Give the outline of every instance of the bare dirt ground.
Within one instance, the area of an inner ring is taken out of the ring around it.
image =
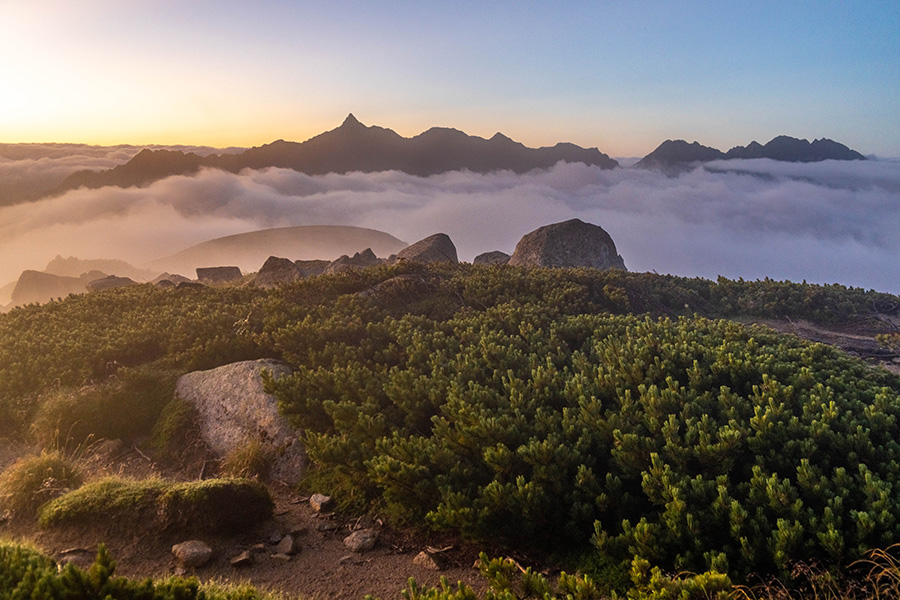
[[[108,547],[117,563],[117,574],[138,577],[164,577],[178,572],[171,550],[172,545],[191,539],[201,539],[214,550],[213,557],[207,565],[187,572],[203,581],[251,584],[261,589],[285,594],[289,598],[359,600],[370,594],[383,599],[400,598],[409,578],[414,577],[419,584],[438,586],[443,576],[454,586],[461,581],[478,590],[484,585],[474,565],[479,549],[446,539],[416,537],[381,525],[377,520],[313,511],[307,498],[284,484],[270,483],[269,488],[275,503],[274,519],[236,534],[211,534],[148,530],[134,524],[110,523],[90,528],[42,530],[31,520],[15,520],[0,523],[0,538],[31,542],[56,559],[74,555],[76,564],[90,564],[101,542]],[[87,467],[97,475],[114,473],[125,476],[140,478],[154,475],[184,480],[186,471],[197,473],[202,469],[196,464],[178,471],[168,470],[150,461],[135,448],[120,448],[115,457],[86,458]],[[366,521],[381,529],[378,543],[371,551],[355,554],[344,546],[343,539]],[[414,565],[413,558],[427,546],[444,551],[436,555],[445,563],[441,572]],[[275,556],[275,543],[289,533],[294,537],[298,551],[288,560]],[[8,444],[0,443],[0,468],[11,462],[14,454]],[[245,551],[251,552],[252,565],[233,567],[229,561]]]

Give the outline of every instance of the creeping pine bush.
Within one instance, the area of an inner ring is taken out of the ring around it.
[[[14,514],[26,516],[34,515],[40,506],[70,490],[78,487],[82,482],[82,476],[76,464],[56,450],[31,456],[23,457],[7,468],[0,476],[0,506]]]

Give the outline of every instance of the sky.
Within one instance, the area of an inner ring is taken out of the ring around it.
[[[77,142],[93,144],[190,144],[220,146],[254,146],[280,139],[300,141],[339,125],[350,111],[366,125],[381,125],[409,137],[434,126],[452,127],[488,138],[497,130],[532,147],[569,141],[617,156],[644,156],[666,139],[685,139],[724,149],[785,134],[808,139],[830,137],[868,155],[900,157],[900,4],[896,0],[790,2],[586,1],[379,1],[81,0],[0,0],[0,142]]]

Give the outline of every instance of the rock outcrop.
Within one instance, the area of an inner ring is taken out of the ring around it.
[[[291,373],[288,366],[271,358],[262,360],[238,362],[211,370],[189,373],[179,378],[176,385],[176,395],[196,408],[199,416],[199,428],[202,439],[218,456],[225,456],[250,441],[259,441],[272,461],[269,475],[273,478],[291,483],[298,481],[305,471],[307,460],[296,433],[279,413],[276,398],[264,392],[261,371],[266,368],[276,379]]]
[[[438,233],[423,239],[400,251],[396,257],[397,261],[407,261],[423,263],[442,262],[458,263],[457,253],[456,248],[449,236],[443,233]]]
[[[270,256],[259,270],[255,281],[258,286],[265,288],[270,288],[280,284],[290,283],[301,279],[303,275],[298,266],[291,259]]]
[[[127,277],[120,277],[113,275],[109,275],[109,276],[94,280],[89,282],[86,286],[87,291],[91,292],[95,292],[129,286],[138,284],[135,281]]]
[[[325,260],[295,260],[295,264],[302,273],[304,277],[309,277],[323,274],[327,268],[331,263],[331,261]]]
[[[473,259],[473,264],[482,265],[504,265],[508,263],[511,255],[501,251],[492,251],[480,254]]]
[[[90,281],[106,277],[106,274],[98,271],[93,271],[83,274],[79,277],[60,276],[40,271],[28,270],[22,272],[11,294],[12,304],[17,305],[47,302],[55,298],[64,298],[71,294],[83,293],[87,290],[86,286]]]
[[[622,257],[618,255],[613,241],[607,232],[597,225],[586,223],[578,219],[573,219],[568,221],[544,226],[524,236],[519,242],[508,264],[516,266],[545,267],[588,267],[602,269],[616,268],[626,270]]]
[[[364,268],[380,265],[385,261],[377,257],[370,247],[361,252],[357,252],[351,257],[344,255],[332,262],[323,272],[327,274],[342,272],[349,269]]]
[[[196,269],[197,277],[200,282],[207,283],[225,283],[241,279],[243,275],[238,267],[234,266],[221,266],[219,267],[201,267]]]

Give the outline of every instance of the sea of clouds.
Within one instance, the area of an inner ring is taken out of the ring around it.
[[[59,197],[0,207],[0,283],[15,280],[23,268],[42,269],[57,255],[90,258],[119,258],[139,265],[215,237],[277,226],[334,224],[362,226],[382,230],[410,243],[436,232],[449,233],[464,261],[491,249],[511,253],[522,235],[540,226],[576,217],[600,225],[611,234],[629,270],[707,277],[765,278],[840,284],[900,293],[900,161],[883,159],[851,162],[783,163],[764,159],[714,162],[675,177],[629,167],[610,171],[578,164],[560,164],[549,170],[526,174],[453,172],[424,178],[397,172],[310,176],[277,167],[231,174],[209,168],[194,176],[172,176],[144,188],[76,190]],[[28,162],[29,178],[40,176],[40,160]],[[107,155],[90,159],[100,165],[120,158]],[[45,161],[48,172],[60,168],[59,158]],[[7,172],[15,161],[0,160],[0,174]]]

